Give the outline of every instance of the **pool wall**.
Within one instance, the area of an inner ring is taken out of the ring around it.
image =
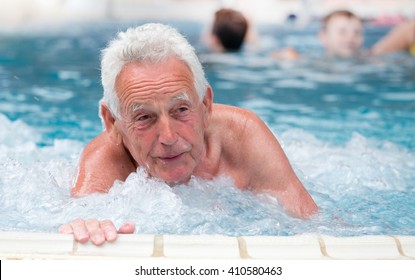
[[[0,232],[0,259],[138,259],[146,259],[150,260],[154,258],[175,259],[243,259],[274,260],[329,260],[333,259],[348,260],[415,260],[415,236],[388,236],[382,235],[350,237],[337,237],[322,235],[308,234],[292,236],[247,236],[233,237],[218,235],[142,235],[138,234],[120,235],[116,241],[98,247],[89,242],[82,244],[75,241],[71,235],[52,233],[6,232]]]

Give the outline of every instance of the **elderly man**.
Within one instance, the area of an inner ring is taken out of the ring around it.
[[[107,192],[116,180],[124,180],[140,166],[146,169],[149,175],[163,180],[170,185],[189,182],[191,175],[209,180],[221,175],[230,176],[238,188],[261,192],[267,192],[275,196],[284,208],[291,214],[300,218],[307,218],[318,210],[316,205],[295,174],[277,140],[265,124],[253,113],[244,109],[213,103],[213,92],[206,79],[201,65],[192,47],[181,34],[172,28],[161,24],[147,24],[119,34],[103,52],[102,65],[102,82],[104,90],[104,97],[100,104],[101,116],[105,125],[105,131],[87,145],[83,153],[76,182],[72,192],[75,197],[97,192]],[[126,223],[117,231],[112,221],[84,220],[79,219],[60,227],[60,232],[73,234],[76,240],[82,242],[90,240],[96,245],[115,240],[118,233],[134,233],[134,223]]]

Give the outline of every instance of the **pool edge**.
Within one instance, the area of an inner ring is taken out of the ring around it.
[[[301,260],[316,260],[349,259],[358,260],[371,259],[394,260],[415,259],[415,236],[388,235],[374,235],[350,237],[337,237],[325,235],[307,234],[292,236],[247,236],[233,237],[218,235],[142,235],[138,234],[120,235],[115,242],[96,247],[89,242],[82,244],[74,241],[72,235],[55,233],[1,232],[0,233],[0,259],[155,259],[249,259],[268,260],[272,259]]]

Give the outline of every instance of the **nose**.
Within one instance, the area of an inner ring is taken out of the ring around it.
[[[170,146],[176,143],[178,139],[178,136],[174,126],[174,121],[169,118],[168,116],[160,116],[158,122],[158,130],[159,142],[164,145]]]

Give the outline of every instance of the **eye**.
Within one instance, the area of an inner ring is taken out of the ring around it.
[[[190,108],[189,106],[185,104],[182,104],[174,108],[171,112],[172,117],[173,117],[177,119],[182,119],[188,116],[189,111],[190,113]]]
[[[139,115],[136,120],[139,122],[143,122],[148,120],[150,117],[150,115]]]
[[[151,114],[140,114],[135,117],[134,122],[135,127],[141,129],[148,127],[152,124],[154,120],[154,116]]]
[[[183,106],[179,107],[176,111],[179,113],[182,113],[188,111],[189,109],[189,108],[185,106]]]

